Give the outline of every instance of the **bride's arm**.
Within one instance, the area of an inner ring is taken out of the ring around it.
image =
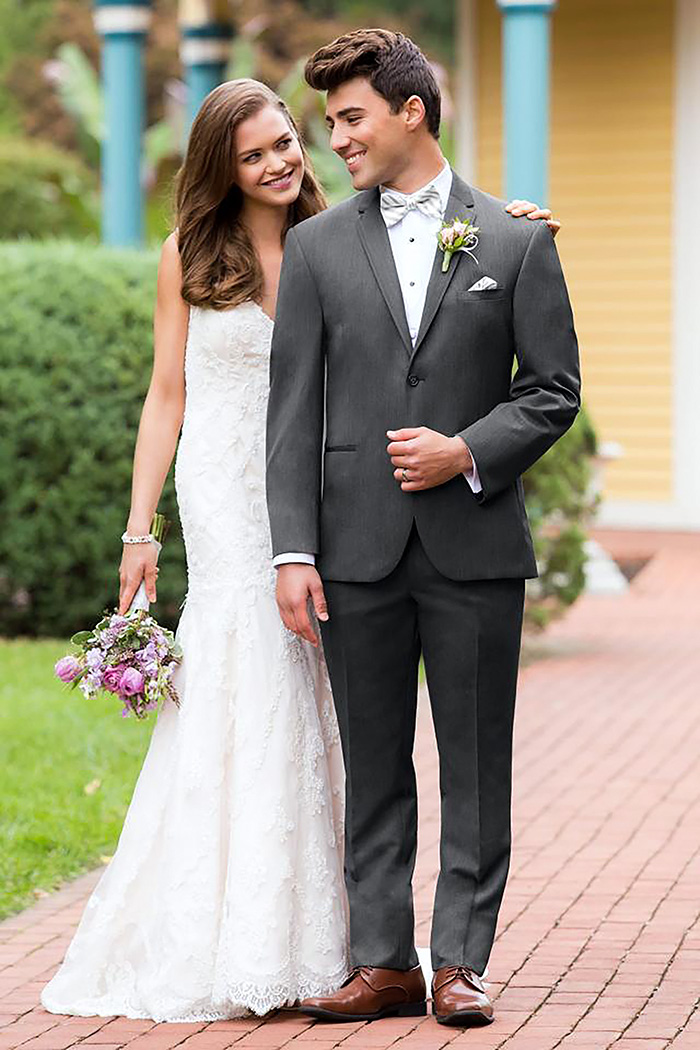
[[[141,416],[134,458],[131,505],[126,531],[132,535],[148,534],[163,486],[173,459],[183,419],[185,397],[184,358],[189,312],[188,304],[181,297],[182,272],[176,238],[174,233],[164,242],[159,266],[154,321],[154,364],[150,383]],[[124,545],[120,571],[119,612],[126,612],[144,575],[149,601],[156,601],[156,547],[149,543]]]

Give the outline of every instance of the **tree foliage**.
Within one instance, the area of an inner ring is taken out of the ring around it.
[[[48,236],[81,237],[96,237],[99,229],[97,180],[78,158],[47,143],[29,139],[6,137],[0,139],[0,239],[29,238],[44,238]]]

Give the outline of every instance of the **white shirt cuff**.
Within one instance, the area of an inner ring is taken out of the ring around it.
[[[471,488],[473,493],[477,494],[482,491],[482,487],[476,463],[472,456],[472,468],[468,471],[464,472],[464,476]]]
[[[292,552],[278,555],[274,557],[272,563],[275,568],[285,564],[303,564],[315,566],[315,555],[307,553],[298,553]]]

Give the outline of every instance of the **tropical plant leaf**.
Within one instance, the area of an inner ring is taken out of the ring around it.
[[[66,42],[59,46],[56,54],[61,66],[57,81],[57,90],[65,108],[79,124],[83,132],[99,144],[103,140],[105,129],[104,102],[103,93],[99,78],[82,49],[74,43]]]

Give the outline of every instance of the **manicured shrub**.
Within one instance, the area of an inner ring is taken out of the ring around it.
[[[63,237],[96,237],[99,230],[97,186],[95,176],[74,156],[39,140],[0,137],[0,239]]]
[[[152,355],[151,325],[157,263],[156,254],[52,242],[0,244],[0,339],[3,361],[0,371],[0,568],[0,633],[64,636],[96,622],[103,608],[116,604],[122,532],[128,515],[132,456],[141,404],[149,381]],[[185,592],[182,549],[178,528],[173,528],[162,553],[157,616],[172,625]],[[159,509],[177,521],[173,488],[169,480]]]
[[[120,539],[128,512],[132,458],[139,414],[150,375],[152,352],[151,324],[157,260],[154,252],[116,251],[95,246],[52,242],[0,244],[0,344],[3,348],[0,393],[0,633],[63,636],[95,623],[103,609],[116,603]],[[575,600],[583,587],[584,532],[591,510],[589,478],[596,438],[583,412],[567,435],[524,477],[525,491],[542,576],[528,586],[528,623],[538,625]],[[172,627],[185,593],[184,555],[178,528],[173,527],[162,556],[156,616]],[[168,482],[159,508],[174,522],[178,522],[172,480]]]
[[[540,576],[527,584],[526,623],[533,627],[542,627],[554,616],[573,603],[583,590],[585,583],[585,531],[595,509],[596,499],[591,490],[592,465],[596,450],[595,433],[586,411],[582,409],[571,429],[523,477],[527,509],[533,533]]]

